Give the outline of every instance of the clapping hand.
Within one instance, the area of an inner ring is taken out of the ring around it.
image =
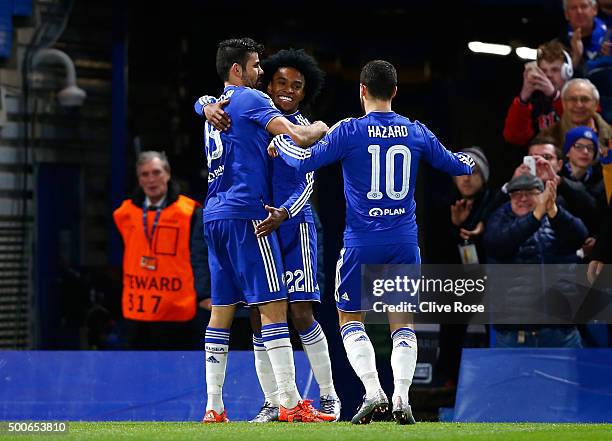
[[[451,216],[451,220],[453,224],[458,227],[462,225],[467,219],[471,211],[473,204],[473,200],[464,199],[460,199],[450,206]]]
[[[460,230],[460,237],[465,240],[470,240],[480,235],[484,232],[485,226],[484,228],[484,224],[481,220],[473,230],[469,230],[462,228]]]

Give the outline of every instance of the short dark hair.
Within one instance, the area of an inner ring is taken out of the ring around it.
[[[262,67],[264,71],[263,80],[264,91],[272,80],[273,76],[280,68],[289,67],[294,68],[300,72],[304,77],[305,81],[305,95],[302,103],[305,107],[312,102],[318,95],[322,88],[324,80],[324,72],[320,69],[316,60],[302,49],[289,49],[287,50],[281,50],[268,58],[262,62]]]
[[[389,62],[382,60],[374,60],[369,62],[362,68],[360,76],[360,82],[366,86],[370,95],[376,99],[387,100],[391,99],[397,85],[397,73],[395,67]]]
[[[229,73],[231,66],[235,63],[237,63],[245,69],[247,60],[250,53],[256,53],[261,54],[264,50],[264,46],[247,37],[224,40],[219,43],[216,56],[216,67],[218,75],[223,81],[227,81],[229,78]]]
[[[559,158],[562,158],[562,152],[561,148],[557,144],[557,142],[555,138],[549,135],[544,135],[538,134],[528,143],[527,147],[527,151],[529,151],[533,145],[540,145],[549,144],[553,146],[558,159]]]

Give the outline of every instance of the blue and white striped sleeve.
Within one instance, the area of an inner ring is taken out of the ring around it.
[[[435,168],[454,176],[467,175],[471,175],[475,164],[472,158],[468,154],[461,152],[455,154],[444,147],[433,133],[423,125],[417,122],[418,127],[422,130],[426,145],[430,148],[425,148],[425,158],[427,162]]]
[[[194,109],[197,114],[202,116],[204,113],[204,107],[209,104],[215,103],[217,102],[217,98],[212,96],[206,95],[199,97],[194,104]]]
[[[344,139],[342,127],[334,126],[324,137],[315,144],[306,149],[297,146],[289,136],[285,134],[275,136],[272,142],[282,159],[289,165],[295,168],[300,172],[305,173],[310,172],[343,159],[347,151],[347,145]]]
[[[313,192],[314,178],[314,172],[307,172],[304,176],[296,190],[280,207],[283,208],[287,211],[289,218],[295,217],[302,209],[305,206]]]

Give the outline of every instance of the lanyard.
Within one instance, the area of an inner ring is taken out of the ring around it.
[[[153,250],[152,249],[152,243],[155,233],[156,228],[160,217],[161,211],[161,205],[156,210],[156,214],[153,223],[152,227],[151,236],[149,236],[147,225],[147,214],[148,208],[147,210],[146,204],[143,204],[143,226],[146,239],[149,245],[149,251]]]

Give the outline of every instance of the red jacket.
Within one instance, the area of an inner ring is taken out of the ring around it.
[[[514,98],[506,117],[503,132],[503,136],[506,142],[516,145],[526,145],[539,131],[550,126],[560,119],[563,113],[562,101],[559,94],[556,99],[552,102],[552,106],[542,106],[535,115],[533,102],[523,103],[518,96]]]

